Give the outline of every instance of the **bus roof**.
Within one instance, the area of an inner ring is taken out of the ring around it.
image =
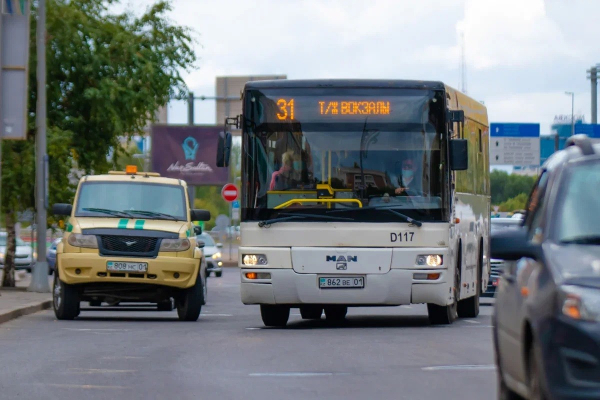
[[[371,80],[365,79],[325,79],[303,80],[292,80],[283,79],[279,80],[250,81],[245,84],[245,89],[283,88],[319,88],[323,87],[346,88],[396,88],[421,89],[444,90],[445,86],[442,82],[436,81],[404,80],[391,80],[375,79]]]

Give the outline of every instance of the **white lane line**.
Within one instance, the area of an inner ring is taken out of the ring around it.
[[[491,325],[479,325],[477,326],[465,326],[463,327],[470,328],[493,328],[493,326]]]
[[[128,332],[132,330],[128,329],[119,329],[99,328],[62,328],[62,329],[71,331],[90,332],[95,332],[93,331],[102,332]]]
[[[147,357],[131,356],[106,356],[101,358],[101,359],[106,360],[113,360],[130,359],[143,359]]]
[[[206,313],[202,313],[201,316],[214,316],[227,317],[231,317],[234,315],[230,314],[222,314],[214,313],[216,314]]]
[[[346,376],[351,374],[349,373],[344,373],[322,372],[279,372],[277,373],[250,373],[249,376],[254,377],[310,377],[331,376]]]
[[[136,370],[127,370],[105,369],[96,369],[74,368],[69,368],[69,372],[70,371],[74,373],[87,374],[99,374],[130,373],[134,373],[138,371]]]
[[[464,320],[464,322],[474,324],[480,324],[480,322],[476,321],[468,320]]]
[[[264,328],[256,327],[248,327],[244,329],[249,330],[260,330]]]
[[[84,384],[80,385],[76,384],[47,384],[47,386],[49,386],[61,388],[67,388],[88,389],[127,389],[127,387],[121,386],[94,385]]]
[[[466,370],[483,370],[487,371],[496,369],[495,365],[451,365],[447,366],[439,366],[423,367],[422,370],[425,371],[430,371],[451,370],[455,370],[459,371]]]

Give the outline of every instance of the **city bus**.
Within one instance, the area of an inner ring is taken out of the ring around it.
[[[292,308],[299,308],[302,319],[310,319],[345,320],[348,307],[387,306],[426,304],[431,324],[450,324],[458,318],[473,318],[479,314],[479,298],[487,286],[490,273],[489,261],[490,199],[489,166],[489,127],[486,106],[441,82],[397,80],[279,80],[247,82],[242,94],[243,114],[226,120],[226,125],[242,130],[241,238],[239,252],[242,303],[259,306],[265,326],[286,326]],[[225,129],[218,140],[217,161],[218,166],[228,166],[232,136]]]

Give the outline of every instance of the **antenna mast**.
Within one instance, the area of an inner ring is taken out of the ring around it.
[[[461,50],[461,64],[460,68],[461,72],[461,91],[466,94],[467,94],[466,68],[465,42],[464,37],[464,33],[465,32],[461,31],[461,46],[460,44]]]

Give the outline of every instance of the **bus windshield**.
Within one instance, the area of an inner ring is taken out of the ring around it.
[[[422,90],[342,89],[272,89],[248,91],[245,96],[244,157],[246,189],[243,200],[243,220],[271,219],[285,213],[304,213],[315,219],[335,209],[351,209],[343,216],[356,221],[385,222],[395,221],[398,217],[375,207],[379,205],[392,207],[413,218],[428,221],[438,221],[446,219],[447,177],[443,92]]]

